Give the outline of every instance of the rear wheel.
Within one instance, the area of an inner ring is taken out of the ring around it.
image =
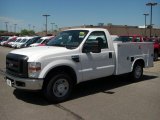
[[[131,78],[133,81],[137,81],[141,80],[141,79],[143,75],[143,67],[140,63],[136,63],[134,66],[133,70],[130,74]]]
[[[60,102],[64,101],[68,99],[71,93],[73,87],[73,83],[71,79],[67,74],[63,73],[59,74],[57,74],[52,77],[44,89],[44,94],[45,96],[49,101],[57,103]]]

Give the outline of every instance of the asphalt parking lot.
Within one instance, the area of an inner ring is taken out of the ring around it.
[[[51,104],[45,100],[41,94],[37,92],[32,92],[17,90],[8,86],[7,85],[4,79],[5,63],[5,57],[8,52],[12,50],[11,48],[1,47],[0,45],[0,120],[159,120],[160,112],[160,60],[154,63],[154,68],[149,68],[144,70],[144,76],[142,81],[134,83],[129,81],[129,78],[125,76],[109,77],[83,83],[77,86],[74,91],[70,100],[59,104]]]

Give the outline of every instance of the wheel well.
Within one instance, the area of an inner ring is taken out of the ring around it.
[[[43,88],[47,85],[50,79],[50,78],[59,73],[66,73],[72,78],[74,86],[77,82],[77,77],[75,72],[71,67],[67,66],[58,66],[60,67],[56,67],[52,69],[49,71],[44,79]]]
[[[144,60],[142,59],[140,59],[136,61],[134,65],[138,64],[143,66],[142,67],[146,66],[145,65]]]

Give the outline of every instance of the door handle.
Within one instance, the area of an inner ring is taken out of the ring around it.
[[[112,52],[109,52],[109,58],[112,58]]]
[[[72,60],[76,62],[80,62],[79,57],[79,55],[73,55],[75,56],[71,56]]]

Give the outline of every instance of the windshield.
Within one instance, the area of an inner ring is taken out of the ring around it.
[[[127,36],[120,36],[118,39],[117,37],[115,41],[130,42],[132,42],[133,37]]]
[[[47,43],[47,46],[56,46],[65,47],[69,49],[73,49],[77,47],[78,47],[85,37],[87,35],[88,31],[86,30],[71,30],[69,31],[64,31],[62,32],[57,36],[51,40]]]
[[[8,39],[9,38],[5,38],[1,41],[7,41]]]
[[[9,37],[2,37],[2,41],[4,41],[8,40]]]
[[[29,39],[22,39],[24,40],[20,41],[20,43],[24,43]]]
[[[25,42],[27,43],[31,43],[32,39],[29,39]]]
[[[45,39],[40,39],[36,41],[36,43],[40,43]]]
[[[22,39],[18,39],[14,42],[20,42],[21,40]]]

